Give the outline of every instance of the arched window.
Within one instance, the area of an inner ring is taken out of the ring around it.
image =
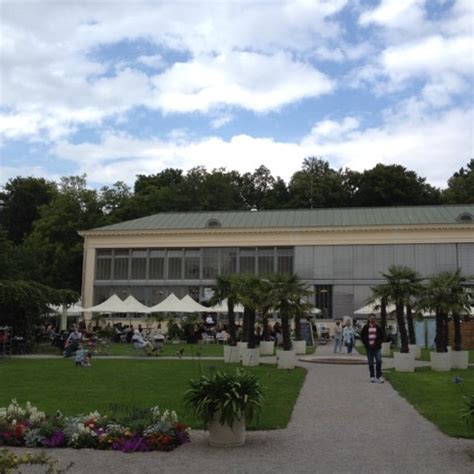
[[[206,227],[209,228],[220,228],[222,225],[219,220],[215,218],[210,218],[206,223]]]
[[[468,212],[464,212],[460,214],[459,215],[456,220],[461,223],[472,223],[474,220],[473,215]]]

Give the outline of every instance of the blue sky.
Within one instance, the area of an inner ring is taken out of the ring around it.
[[[287,181],[307,156],[322,156],[334,166],[362,170],[380,163],[398,163],[416,171],[434,185],[444,187],[447,179],[473,156],[473,38],[474,2],[470,0],[361,0],[223,1],[68,1],[0,0],[1,56],[0,97],[0,186],[14,176],[40,176],[49,179],[86,173],[89,185],[98,187],[122,180],[132,185],[137,174],[154,174],[169,166],[186,170],[201,165],[210,170],[220,167],[247,172],[263,164]]]

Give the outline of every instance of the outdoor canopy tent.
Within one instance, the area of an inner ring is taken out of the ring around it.
[[[225,299],[218,304],[208,308],[207,309],[208,312],[223,313],[228,313],[228,308],[227,299]],[[234,313],[243,313],[244,309],[243,305],[239,304],[238,304],[234,306]]]
[[[355,311],[354,310],[354,314],[368,315],[369,314],[380,314],[380,307],[381,303],[380,300],[376,300],[375,302],[367,305]],[[387,304],[389,305],[386,305],[386,310],[387,314],[391,313],[395,311],[395,305],[391,304]]]
[[[191,312],[189,311],[184,311],[182,301],[173,293],[172,293],[161,302],[149,308],[151,313],[158,312]]]
[[[123,302],[123,304],[127,306],[127,308],[129,308],[128,312],[133,313],[143,313],[148,314],[151,312],[149,307],[146,306],[136,299],[133,295],[129,295]]]
[[[85,310],[80,304],[74,304],[70,306],[64,305],[48,305],[49,309],[61,315],[60,322],[60,330],[65,330],[67,327],[67,318],[70,316],[75,316],[73,317],[80,316]]]
[[[114,313],[125,313],[132,312],[129,305],[126,305],[123,300],[121,300],[115,293],[104,302],[103,302],[95,306],[88,308],[84,309],[85,312],[93,312]]]
[[[182,312],[209,312],[209,308],[202,305],[195,301],[191,296],[187,295],[182,298],[181,302],[183,306],[186,310],[183,309]]]

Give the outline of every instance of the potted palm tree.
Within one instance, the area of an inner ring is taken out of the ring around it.
[[[444,272],[432,277],[425,288],[421,301],[423,307],[434,312],[436,317],[436,335],[435,339],[436,351],[430,353],[432,369],[436,371],[449,371],[452,366],[456,368],[467,368],[468,355],[468,351],[461,351],[462,346],[460,324],[460,314],[465,311],[469,310],[470,306],[469,296],[464,290],[463,284],[467,282],[467,278],[462,275],[459,269],[454,272]],[[455,335],[454,340],[454,351],[448,353],[447,342],[447,321],[450,314],[453,318]]]
[[[306,288],[297,275],[276,274],[271,277],[275,302],[275,308],[280,314],[282,326],[283,350],[277,350],[277,354],[278,368],[289,369],[294,369],[296,362],[296,356],[295,351],[292,345],[290,334],[290,320],[301,311],[302,304],[301,301],[307,294]]]
[[[239,302],[238,297],[236,279],[232,276],[217,276],[216,285],[214,290],[214,294],[210,301],[211,305],[214,305],[226,300],[228,309],[228,322],[229,338],[228,345],[224,345],[224,361],[227,363],[238,363],[240,360],[240,352],[237,347],[237,343],[235,317],[234,311],[235,305]]]
[[[259,380],[252,374],[238,369],[234,372],[216,372],[212,375],[203,375],[199,379],[190,381],[191,388],[186,391],[184,398],[185,404],[203,424],[205,429],[209,429],[209,445],[216,447],[231,447],[244,445],[246,437],[246,426],[261,410],[263,406],[263,394]]]
[[[388,272],[382,274],[386,282],[376,288],[377,293],[387,301],[395,303],[395,310],[401,346],[400,351],[394,354],[394,366],[397,371],[401,371],[414,372],[414,353],[409,353],[409,341],[405,322],[404,307],[414,293],[418,291],[419,279],[416,273],[410,267],[393,265],[388,268]]]

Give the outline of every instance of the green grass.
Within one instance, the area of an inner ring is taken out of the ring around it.
[[[419,413],[436,425],[442,432],[450,436],[474,439],[474,427],[470,427],[461,420],[461,413],[464,407],[463,394],[474,394],[474,367],[467,370],[455,370],[448,372],[435,372],[427,368],[419,368],[413,373],[408,373],[389,371],[385,373],[386,377],[395,389],[415,407]],[[460,376],[464,381],[459,385],[452,383],[454,376]]]
[[[417,360],[425,361],[429,362],[431,360],[430,357],[430,352],[433,352],[429,349],[421,349],[421,358]],[[361,346],[356,348],[360,355],[366,355],[366,351],[364,346]],[[474,350],[469,350],[469,363],[474,363]],[[391,349],[391,353],[389,357],[393,357],[393,353],[399,351],[399,348],[394,348],[396,349]]]
[[[96,358],[92,361],[93,365],[90,369],[76,368],[72,359],[0,359],[0,406],[6,406],[11,399],[15,398],[22,403],[29,401],[48,413],[55,413],[58,409],[69,415],[84,413],[97,409],[101,413],[110,415],[111,404],[144,408],[158,405],[163,409],[175,409],[181,421],[199,429],[199,424],[184,407],[182,400],[190,379],[198,377],[201,373],[216,370],[232,370],[237,366],[223,363],[219,361],[149,360],[100,360]],[[306,370],[299,367],[291,371],[280,370],[272,366],[264,365],[247,369],[259,377],[265,391],[265,407],[258,421],[249,426],[250,429],[274,429],[287,427],[293,408],[305,378]]]

